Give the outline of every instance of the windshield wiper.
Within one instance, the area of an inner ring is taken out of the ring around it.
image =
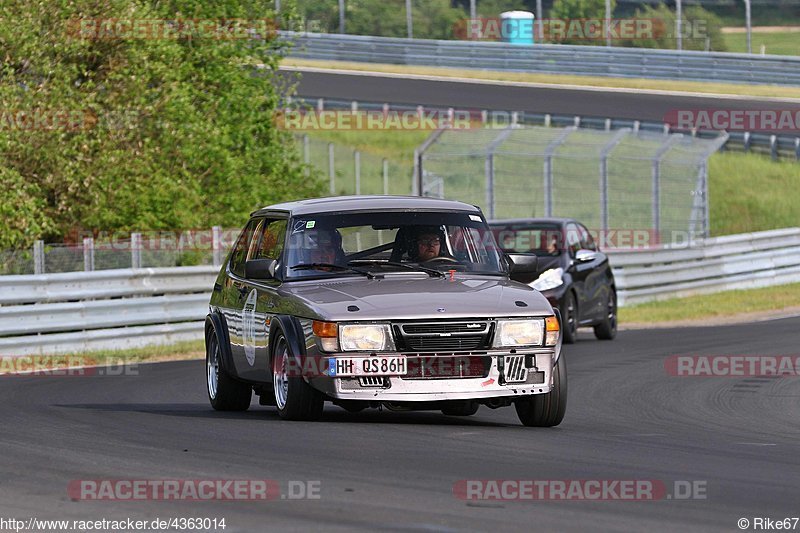
[[[288,267],[293,270],[307,270],[321,268],[328,268],[339,271],[345,271],[357,273],[365,276],[369,279],[374,279],[377,277],[368,271],[348,266],[344,266],[330,263],[311,263],[307,264],[300,264]]]
[[[425,272],[426,273],[433,277],[445,277],[446,275],[441,271],[434,269],[411,264],[389,261],[369,261],[359,260],[359,264],[365,264],[381,266],[385,265],[403,268],[409,270]]]

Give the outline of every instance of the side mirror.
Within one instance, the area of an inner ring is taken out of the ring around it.
[[[524,283],[530,283],[536,279],[538,271],[538,258],[536,254],[526,253],[510,253],[505,255],[509,261],[509,270],[511,279]]]
[[[273,259],[257,259],[245,261],[245,277],[249,279],[273,279],[275,276],[277,261]]]
[[[581,249],[576,252],[575,261],[578,263],[587,263],[596,260],[597,256],[597,252],[585,249]]]

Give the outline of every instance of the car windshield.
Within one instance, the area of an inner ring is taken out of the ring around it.
[[[563,249],[563,233],[561,228],[558,224],[493,225],[492,230],[501,249],[508,253],[533,253],[542,257],[559,255]]]
[[[493,236],[482,217],[475,213],[427,212],[369,212],[310,215],[293,218],[290,223],[284,263],[286,267],[284,279],[358,275],[347,268],[378,273],[418,271],[437,277],[450,270],[495,275],[507,275],[505,262]]]

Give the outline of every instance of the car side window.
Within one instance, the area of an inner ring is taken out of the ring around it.
[[[231,272],[236,275],[242,277],[244,276],[245,264],[249,247],[250,247],[255,228],[263,220],[255,219],[249,222],[245,227],[237,240],[230,257],[229,267]]]
[[[249,259],[273,259],[277,260],[281,257],[284,247],[284,243],[287,227],[287,220],[283,219],[277,220],[269,220],[265,222],[262,228],[260,241]]]
[[[576,252],[580,249],[581,245],[580,233],[576,225],[570,222],[567,226],[567,237],[566,235],[567,244],[570,254],[570,256],[575,257]]]
[[[597,251],[597,246],[592,236],[587,229],[583,225],[579,224],[578,226],[581,234],[581,248],[586,250]]]

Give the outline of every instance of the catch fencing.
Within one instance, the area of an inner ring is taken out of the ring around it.
[[[664,134],[624,128],[614,131],[582,130],[574,127],[564,128],[525,127],[512,124],[506,127],[463,130],[445,129],[436,131],[417,152],[417,189],[425,195],[459,200],[481,206],[489,219],[565,216],[579,219],[588,227],[606,232],[612,229],[648,230],[658,243],[671,243],[677,234],[684,240],[709,236],[709,220],[707,160],[727,140],[724,135],[710,141],[679,134]]]

